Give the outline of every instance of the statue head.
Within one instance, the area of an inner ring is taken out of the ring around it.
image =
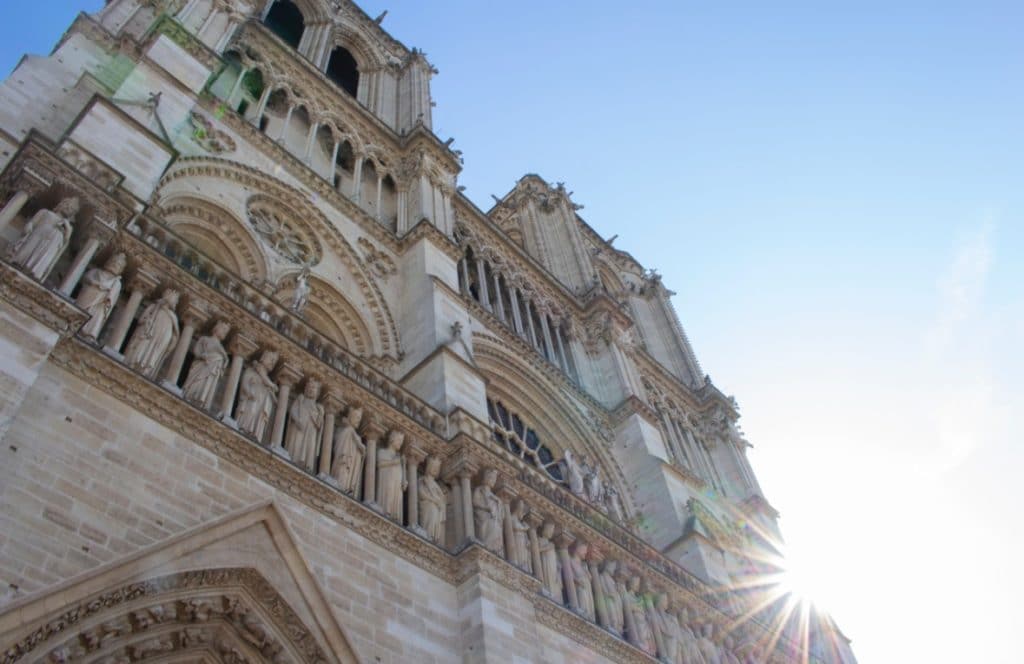
[[[58,204],[54,210],[55,213],[65,218],[70,219],[74,217],[80,210],[80,201],[78,197],[73,196],[62,199]]]
[[[391,449],[396,451],[400,449],[404,441],[404,433],[398,430],[391,430],[388,435],[388,447]]]
[[[170,288],[164,291],[161,300],[172,308],[176,307],[179,301],[180,293],[176,289]]]
[[[588,554],[589,546],[587,542],[580,540],[582,541],[577,541],[574,547],[574,556],[582,560],[585,560]]]
[[[617,569],[618,563],[613,559],[609,559],[604,564],[604,573],[615,576],[614,575]]]
[[[262,355],[259,362],[268,372],[272,370],[277,363],[278,359],[278,355],[277,352],[270,350],[265,350]]]
[[[639,591],[640,587],[640,577],[636,576],[632,576],[628,581],[628,586],[631,592],[635,593]]]
[[[492,469],[487,469],[484,474],[483,479],[483,484],[492,489],[495,487],[497,480],[498,475],[496,470]]]
[[[688,610],[685,606],[681,606],[678,611],[677,616],[680,623],[685,625],[688,624],[690,619]]]
[[[354,428],[358,428],[360,426],[363,416],[363,409],[357,406],[355,406],[350,408],[346,417],[349,425]]]
[[[311,399],[316,399],[319,395],[321,386],[319,381],[311,378],[307,380],[304,389],[304,396]]]
[[[230,326],[224,321],[218,321],[214,326],[212,332],[212,336],[218,340],[223,342],[230,330]]]
[[[667,594],[663,593],[659,593],[656,598],[656,607],[659,611],[663,613],[667,611],[668,607],[668,598]]]
[[[555,524],[550,521],[546,521],[542,527],[541,534],[545,539],[549,539],[553,536],[555,528]]]
[[[120,275],[124,270],[127,264],[125,253],[117,252],[110,256],[104,264],[104,270],[113,274]]]
[[[426,475],[432,478],[436,478],[439,475],[441,467],[441,458],[434,456],[428,458],[426,465]]]
[[[513,513],[521,520],[526,514],[528,510],[528,506],[523,499],[520,498],[516,500]]]

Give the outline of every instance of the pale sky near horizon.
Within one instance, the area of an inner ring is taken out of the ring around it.
[[[383,26],[405,44],[422,48],[441,73],[434,79],[435,132],[464,152],[466,194],[484,210],[526,171],[567,183],[589,224],[646,265],[660,270],[700,361],[717,386],[739,400],[754,466],[810,593],[837,618],[861,662],[1019,663],[1016,637],[1024,628],[1023,444],[1014,425],[1024,408],[1024,80],[1024,4],[1017,2],[704,3],[672,1],[490,3],[448,0],[421,2],[369,0],[361,4],[371,17],[389,9]],[[8,4],[0,33],[0,71],[9,72],[23,52],[47,53],[79,9],[96,9],[98,0],[45,0]]]

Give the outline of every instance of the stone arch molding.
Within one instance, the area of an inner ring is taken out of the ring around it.
[[[314,275],[308,278],[309,298],[303,312],[306,319],[322,333],[359,355],[366,356],[371,347],[372,338],[361,316],[344,295],[324,280]],[[283,303],[290,303],[300,271],[295,271],[281,278],[278,286],[277,299]]]
[[[602,469],[605,481],[614,485],[630,515],[634,512],[631,492],[625,478],[602,438],[602,433],[563,392],[561,388],[521,356],[512,353],[499,339],[478,333],[473,334],[473,354],[477,365],[487,381],[489,395],[505,400],[505,405],[517,407],[521,415],[529,415],[534,429],[544,438],[543,443],[561,454],[567,449],[594,461]]]
[[[233,664],[302,662],[313,664],[353,664],[359,661],[343,628],[334,620],[334,615],[275,506],[263,503],[200,527],[9,606],[0,616],[0,643],[6,644],[0,661],[49,663],[88,662],[206,661]]]
[[[270,201],[289,212],[308,234],[317,251],[335,256],[348,273],[343,275],[361,301],[352,303],[353,310],[361,313],[362,324],[368,332],[367,355],[389,357],[400,360],[402,353],[400,339],[391,311],[371,269],[352,245],[327,218],[314,202],[311,196],[263,171],[229,160],[212,157],[185,157],[178,160],[162,179],[154,198],[161,210],[166,205],[172,206],[177,197],[196,197],[197,180],[207,179],[220,180],[226,183],[222,188],[241,200],[239,204],[244,211],[249,200]],[[275,274],[271,266],[279,261],[269,261],[267,269],[272,272],[266,278],[277,281],[292,270],[287,269]],[[262,248],[263,260],[268,261],[270,249]],[[256,235],[245,223],[246,232],[254,239]]]

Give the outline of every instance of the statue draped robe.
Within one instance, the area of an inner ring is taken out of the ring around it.
[[[377,505],[390,517],[401,522],[403,517],[403,485],[405,481],[404,470],[400,453],[388,447],[383,447],[377,450]]]
[[[446,511],[445,492],[435,478],[425,474],[419,480],[418,492],[419,496],[419,512],[420,524],[432,541],[442,543],[444,536],[444,526]]]
[[[254,436],[258,441],[262,441],[263,435],[270,420],[275,400],[276,386],[266,374],[258,368],[249,366],[245,370],[241,378],[239,400],[236,415],[238,428]]]
[[[323,407],[311,398],[303,394],[299,394],[294,400],[289,410],[289,420],[285,447],[293,460],[311,471],[315,468],[324,416]]]
[[[11,261],[28,272],[36,279],[42,281],[47,276],[70,239],[72,228],[69,221],[51,210],[43,209],[35,213],[26,225],[23,235],[12,248]]]
[[[473,491],[473,508],[475,523],[476,537],[490,550],[498,553],[502,553],[502,526],[503,512],[500,500],[486,484],[482,484]]]
[[[165,301],[158,300],[147,307],[139,319],[135,330],[124,353],[127,364],[150,378],[155,378],[168,352],[177,341],[179,334],[177,315]]]
[[[203,336],[198,339],[193,350],[194,359],[182,389],[182,393],[185,398],[200,405],[205,409],[209,409],[212,403],[215,391],[228,361],[228,356],[220,341],[215,336]]]
[[[85,273],[76,303],[81,308],[91,315],[80,331],[87,338],[97,339],[112,309],[116,303],[120,294],[122,286],[122,279],[120,275],[112,273],[102,268],[92,268]]]
[[[355,496],[359,495],[361,489],[363,473],[363,463],[366,451],[365,446],[355,428],[350,424],[346,423],[338,432],[335,437],[334,446],[336,456],[331,471],[332,476],[337,480],[342,490]]]

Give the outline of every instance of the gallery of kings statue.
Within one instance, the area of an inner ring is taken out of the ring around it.
[[[140,662],[663,662],[674,664],[853,663],[849,643],[829,617],[812,608],[797,614],[770,580],[780,571],[777,519],[749,464],[736,403],[710,382],[697,360],[659,277],[588,227],[566,188],[529,173],[486,211],[469,201],[458,184],[462,155],[432,132],[431,63],[348,0],[109,0],[99,12],[78,15],[48,56],[25,56],[0,87],[0,647],[3,662],[118,664]]]

